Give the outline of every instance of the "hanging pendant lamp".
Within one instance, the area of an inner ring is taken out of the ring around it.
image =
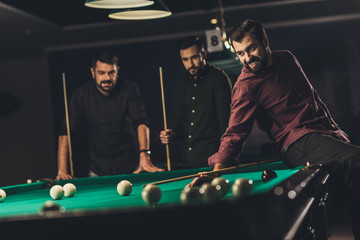
[[[164,3],[160,0],[156,0],[154,4],[155,5],[149,6],[136,8],[122,9],[116,9],[110,12],[109,17],[110,18],[118,20],[144,20],[160,18],[167,17],[171,15],[172,14],[171,12]]]
[[[86,0],[85,5],[85,6],[94,8],[109,9],[115,9],[132,8],[149,6],[153,4],[154,4],[154,2],[149,0]]]

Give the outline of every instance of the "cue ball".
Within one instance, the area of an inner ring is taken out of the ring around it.
[[[58,185],[53,185],[55,186],[51,187],[50,191],[50,195],[54,200],[58,200],[62,198],[64,195],[64,188],[63,190],[62,186]]]
[[[254,181],[243,178],[240,178],[236,179],[232,186],[232,191],[233,195],[237,198],[240,198],[247,195],[253,188],[253,182]]]
[[[211,185],[215,186],[218,191],[220,191],[220,196],[221,198],[225,196],[228,192],[229,188],[229,180],[226,179],[222,177],[217,177],[212,180]]]
[[[276,172],[270,169],[265,170],[262,174],[261,177],[261,178],[263,182],[266,182],[277,177],[277,176]]]
[[[186,204],[192,204],[200,202],[201,198],[201,195],[198,188],[192,187],[188,187],[186,186],[182,191],[180,195],[180,199],[181,203]]]
[[[76,188],[74,184],[70,183],[68,183],[63,186],[64,194],[65,197],[72,197],[74,196],[76,192]]]
[[[122,196],[126,196],[130,194],[132,190],[132,183],[127,180],[123,180],[119,182],[117,186],[117,192]]]
[[[142,194],[142,199],[149,205],[153,205],[157,203],[161,198],[161,192],[160,188],[156,185],[148,184],[150,185],[146,185],[142,191],[141,196]]]
[[[5,200],[6,196],[6,192],[2,189],[0,189],[0,202],[3,202]]]

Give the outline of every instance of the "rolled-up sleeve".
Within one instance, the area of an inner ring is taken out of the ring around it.
[[[142,100],[140,92],[137,86],[134,84],[132,87],[132,92],[129,98],[129,116],[133,123],[135,127],[137,127],[141,124],[145,124],[145,125],[149,126],[149,123],[148,118],[146,114],[145,108]]]

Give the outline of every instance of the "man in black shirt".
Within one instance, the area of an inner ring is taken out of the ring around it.
[[[149,142],[149,134],[148,121],[138,87],[132,82],[118,78],[118,61],[116,56],[110,53],[105,52],[101,52],[94,56],[92,64],[91,71],[94,80],[87,83],[76,91],[74,93],[69,104],[69,119],[71,132],[76,132],[82,126],[86,126],[88,137],[88,149],[89,167],[91,175],[107,175],[146,171],[151,172],[164,170],[153,165],[150,159]],[[68,152],[68,139],[65,124],[60,130],[58,148],[58,170],[57,179],[70,179],[72,176],[68,174],[67,168]]]
[[[172,118],[169,130],[160,132],[160,139],[163,144],[169,143],[175,140],[182,140],[182,157],[185,168],[203,167],[207,166],[207,159],[218,150],[220,138],[225,131],[227,126],[230,113],[231,91],[232,86],[229,78],[225,72],[207,63],[207,54],[204,48],[204,44],[197,36],[190,36],[180,41],[178,46],[182,62],[186,70],[185,75],[179,80],[176,88]]]

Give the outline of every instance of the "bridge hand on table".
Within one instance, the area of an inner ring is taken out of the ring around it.
[[[161,172],[165,170],[160,168],[159,168],[154,165],[151,161],[149,156],[145,154],[143,154],[147,156],[144,156],[140,155],[139,167],[132,173],[136,174],[144,171],[147,172]]]

